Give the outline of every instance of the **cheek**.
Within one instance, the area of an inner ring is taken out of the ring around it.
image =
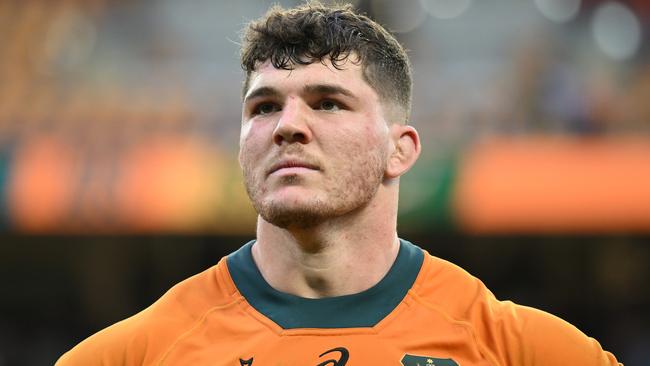
[[[368,160],[369,156],[377,157],[378,154],[382,154],[386,149],[386,136],[383,136],[375,127],[366,125],[355,129],[341,129],[332,140],[331,148],[327,155],[332,156],[337,156],[343,166],[357,165],[362,161]]]
[[[240,146],[242,146],[245,140],[250,133],[251,127],[251,123],[242,123],[240,131]]]
[[[247,122],[242,125],[240,132],[240,147],[243,148],[251,144],[251,142],[255,140],[259,134],[259,125],[257,125],[252,122]]]
[[[388,136],[385,130],[384,130],[379,126],[368,124],[366,124],[363,129],[359,134],[358,144],[363,150],[368,152],[372,151],[383,150],[388,140]]]
[[[267,144],[265,140],[270,140],[263,129],[264,125],[256,125],[253,123],[247,123],[241,126],[240,139],[239,143],[240,147],[239,158],[240,162],[245,161],[250,161],[257,158],[257,155],[261,154]]]

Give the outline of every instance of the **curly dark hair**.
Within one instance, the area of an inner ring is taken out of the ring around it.
[[[260,64],[269,60],[276,68],[290,70],[297,65],[305,65],[330,59],[334,67],[340,69],[342,64],[348,59],[361,65],[364,79],[379,95],[383,103],[392,103],[402,110],[401,117],[406,124],[410,113],[412,80],[410,63],[405,50],[387,30],[366,16],[355,12],[351,5],[325,5],[315,1],[310,1],[305,4],[291,9],[284,9],[277,5],[273,7],[262,17],[249,23],[243,32],[241,51],[241,64],[246,73],[244,84],[244,94],[248,90],[250,76]]]

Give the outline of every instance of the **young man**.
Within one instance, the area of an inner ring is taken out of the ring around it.
[[[480,281],[454,265],[434,257],[396,235],[399,178],[414,164],[421,150],[417,131],[407,124],[410,107],[411,78],[409,62],[403,49],[385,29],[348,7],[327,7],[313,3],[289,10],[273,8],[263,18],[250,24],[243,38],[242,65],[246,71],[239,156],[247,191],[259,215],[256,239],[206,271],[178,284],[149,308],[90,337],[60,358],[58,365],[137,365],[286,366],[438,365],[617,365],[615,358],[574,327],[556,317],[534,309],[496,300]]]

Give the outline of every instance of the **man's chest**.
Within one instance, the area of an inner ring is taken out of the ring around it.
[[[364,366],[368,365],[381,366],[453,366],[488,365],[469,333],[461,327],[430,329],[416,327],[410,330],[405,327],[396,328],[377,332],[373,330],[362,330],[354,331],[342,330],[338,335],[335,329],[322,333],[316,332],[282,334],[266,331],[233,333],[228,336],[215,338],[198,336],[188,337],[178,342],[162,361],[163,365],[257,366]]]

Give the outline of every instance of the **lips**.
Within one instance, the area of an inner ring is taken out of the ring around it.
[[[304,168],[314,170],[321,170],[318,166],[309,162],[304,161],[295,159],[285,159],[273,164],[267,175],[273,174],[275,172],[281,169],[290,168]]]

